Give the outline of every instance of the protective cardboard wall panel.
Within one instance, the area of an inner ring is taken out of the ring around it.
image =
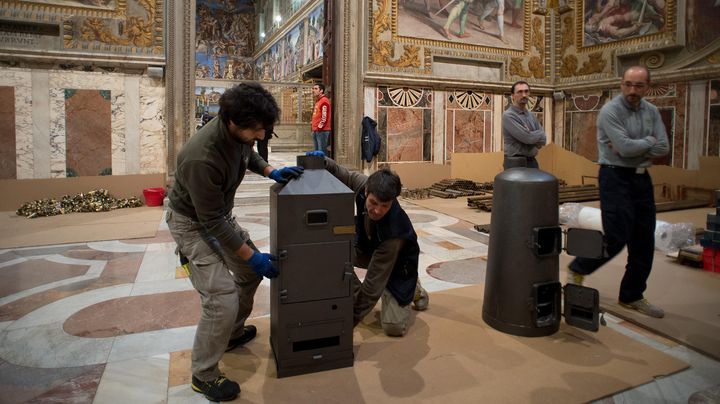
[[[134,196],[142,198],[142,192],[144,188],[155,187],[165,187],[166,181],[164,172],[159,174],[151,174],[100,176],[90,176],[66,178],[38,179],[12,180],[0,180],[0,204],[0,211],[13,211],[20,207],[23,203],[44,198],[58,198],[64,195],[71,195],[96,189],[103,188],[108,190],[115,198],[128,198]]]
[[[699,170],[688,170],[665,166],[656,166],[652,167],[651,172],[652,177],[655,184],[665,183],[669,185],[674,198],[679,197],[675,193],[679,185],[711,189],[720,189],[720,161],[720,157],[706,156],[701,156],[699,159],[700,166]]]
[[[493,152],[491,153],[454,153],[452,157],[451,174],[451,178],[472,180],[478,182],[486,182],[493,181],[494,177],[502,170],[503,160],[503,152]]]
[[[568,185],[597,184],[598,164],[555,144],[548,144],[540,150],[536,158],[542,170],[548,172],[565,181]],[[677,198],[676,192],[678,185],[711,189],[720,189],[720,161],[720,157],[708,156],[700,156],[700,170],[688,170],[666,166],[653,166],[650,170],[654,184],[666,184],[673,192],[672,198]],[[457,153],[453,154],[450,172],[450,177],[457,179],[467,179],[479,182],[493,181],[495,175],[502,171],[503,152],[493,153]],[[420,173],[413,171],[413,167],[408,167],[411,177],[425,176],[425,173]],[[656,197],[663,188],[656,186]]]
[[[552,144],[540,149],[542,153],[545,149],[552,150],[553,160],[553,167],[551,171],[546,170],[560,179],[564,180],[568,185],[574,185],[587,184],[597,184],[598,167],[596,163],[589,160],[577,154],[567,150],[554,144]],[[541,168],[544,166],[541,163]]]
[[[396,164],[389,164],[390,168],[400,176],[403,187],[408,188],[425,188],[429,187],[433,184],[444,179],[451,178],[451,165],[445,165],[426,163],[408,163]]]

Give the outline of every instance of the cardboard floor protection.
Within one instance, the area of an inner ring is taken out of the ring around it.
[[[241,401],[276,403],[282,402],[351,403],[425,402],[438,403],[578,403],[594,400],[687,368],[687,364],[605,327],[597,333],[584,332],[564,325],[552,336],[531,338],[513,336],[496,331],[485,324],[481,317],[483,285],[474,285],[430,294],[430,309],[414,313],[415,318],[408,334],[401,338],[385,337],[377,323],[357,326],[354,332],[355,363],[351,367],[278,379],[269,342],[269,317],[251,320],[258,328],[258,338],[245,347],[225,354],[220,365],[227,377],[241,384]],[[364,321],[375,321],[372,314]]]
[[[441,213],[476,224],[486,224],[490,223],[491,213],[468,207],[467,202],[468,197],[462,197],[450,199],[435,197],[424,199],[403,199],[403,202],[411,203],[421,207]]]
[[[118,209],[107,212],[77,213],[29,219],[18,215],[14,212],[0,212],[0,249],[23,247],[107,240],[116,240],[146,237],[154,237],[158,229],[163,211],[163,206]]]
[[[720,273],[713,273],[682,265],[656,251],[652,272],[648,280],[645,296],[650,302],[664,309],[666,316],[661,319],[653,318],[619,306],[617,301],[620,282],[624,273],[628,255],[623,251],[619,255],[585,279],[585,286],[599,289],[601,307],[611,313],[692,348],[700,352],[720,360],[720,292]],[[561,255],[561,282],[566,280],[566,269],[572,257]]]

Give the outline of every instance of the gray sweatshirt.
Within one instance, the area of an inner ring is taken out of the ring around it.
[[[502,124],[502,130],[504,142],[504,156],[519,156],[534,157],[538,152],[539,148],[546,144],[546,135],[544,130],[538,121],[532,113],[523,108],[512,105],[503,113]]]
[[[669,150],[667,134],[657,107],[643,99],[636,110],[629,104],[623,95],[619,95],[602,107],[597,120],[598,163],[602,164],[626,167],[649,167],[651,163],[650,159],[666,155]]]
[[[224,123],[217,116],[202,128],[184,145],[177,158],[177,169],[175,175],[175,182],[169,195],[170,207],[175,211],[201,223],[209,235],[216,237],[223,246],[235,252],[246,241],[229,225],[226,217],[233,209],[236,190],[242,181],[247,169],[262,175],[268,164],[248,145],[242,143],[230,135]]]

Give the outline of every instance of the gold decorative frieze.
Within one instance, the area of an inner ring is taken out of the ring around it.
[[[509,74],[512,76],[531,77],[531,72],[525,69],[523,65],[524,58],[516,57],[512,57],[510,63],[508,70]]]
[[[158,7],[162,5],[161,0],[136,0],[137,4],[143,11],[135,15],[129,15],[118,24],[117,20],[112,19],[88,18],[78,21],[79,28],[75,31],[73,26],[65,26],[71,29],[64,34],[66,48],[73,48],[81,46],[83,42],[97,42],[109,45],[118,45],[141,48],[153,48],[155,53],[161,51],[162,38],[161,17],[157,14]]]
[[[587,55],[588,59],[584,62],[580,68],[578,68],[578,58],[572,54],[564,57],[559,71],[561,77],[569,77],[599,73],[603,73],[607,65],[607,62],[603,56],[603,52],[598,51]]]
[[[372,47],[371,60],[372,63],[379,66],[402,67],[409,67],[420,68],[419,47],[414,45],[403,45],[403,52],[399,58],[395,58],[394,43],[391,41],[381,39],[381,35],[390,30],[390,18],[388,13],[390,0],[384,0],[379,3],[379,7],[373,14],[373,22],[371,36]]]
[[[34,1],[0,1],[0,17],[18,19],[29,23],[54,24],[60,28],[60,37],[40,33],[38,37],[43,41],[42,49],[46,51],[76,50],[89,56],[95,53],[127,55],[146,54],[163,56],[164,5],[163,0],[42,0]],[[29,58],[37,49],[22,49],[18,52],[27,52]]]
[[[127,8],[127,0],[99,0],[90,2],[79,0],[24,0],[22,1],[0,1],[0,10],[2,16],[13,16],[29,20],[42,19],[54,16],[69,15],[96,18],[123,18],[126,14]]]

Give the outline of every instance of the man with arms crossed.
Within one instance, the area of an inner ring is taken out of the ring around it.
[[[620,305],[652,317],[663,318],[665,313],[662,309],[648,302],[643,296],[653,263],[656,214],[652,181],[647,169],[651,166],[651,159],[666,155],[669,150],[667,134],[657,107],[643,99],[650,87],[650,72],[644,67],[636,66],[626,69],[621,82],[622,95],[616,97],[602,107],[597,120],[597,138],[599,154],[599,183],[602,221],[607,249],[607,257],[599,259],[577,258],[570,263],[568,274],[568,283],[582,284],[585,276],[592,273],[614,257],[626,246],[628,251],[626,270],[620,285],[619,298]]]
[[[545,145],[546,141],[546,135],[544,130],[532,112],[528,110],[528,105],[530,93],[530,88],[528,83],[524,81],[518,81],[512,85],[511,90],[512,103],[503,114],[502,123],[502,129],[504,144],[504,156],[503,169],[511,167],[507,157],[520,157],[525,158],[527,168],[540,168],[535,157],[541,147]]]

